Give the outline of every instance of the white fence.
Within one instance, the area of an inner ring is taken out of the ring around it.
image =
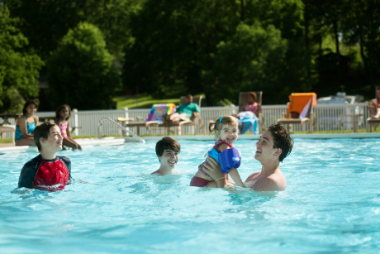
[[[145,121],[151,109],[126,109],[119,110],[82,111],[72,110],[72,117],[70,121],[70,126],[81,126],[71,135],[98,135],[98,124],[101,118],[108,117],[115,120],[119,117],[134,118],[136,122],[138,119]],[[358,125],[359,129],[366,129],[366,120],[369,116],[369,112],[366,103],[348,105],[319,105],[313,108],[317,119],[317,130],[324,131],[340,130],[338,115],[364,114],[358,120]],[[208,133],[208,125],[210,121],[214,121],[222,115],[230,115],[238,111],[238,107],[232,105],[231,107],[201,107],[201,117],[205,125],[206,133]],[[262,108],[262,113],[265,119],[266,128],[272,124],[276,123],[278,119],[283,118],[283,113],[287,112],[287,105],[264,105]],[[102,131],[103,135],[116,135],[120,133],[116,126],[108,122],[103,122],[103,127]],[[183,128],[183,135],[193,134],[193,127],[188,126]],[[42,117],[53,116],[55,112],[37,112],[36,115]],[[294,125],[291,131],[301,131],[301,125]],[[343,126],[344,129],[353,129],[353,124],[349,123]],[[154,135],[161,135],[162,131],[156,128],[152,133]],[[147,135],[146,128],[140,128],[140,135]],[[202,134],[200,129],[196,127],[196,134]],[[10,119],[11,124],[15,125],[15,119]],[[344,121],[351,121],[348,117]],[[309,125],[307,125],[306,130],[309,131]],[[5,137],[11,137],[8,133]],[[137,131],[132,129],[135,133]]]

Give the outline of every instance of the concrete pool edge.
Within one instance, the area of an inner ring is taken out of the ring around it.
[[[340,139],[355,138],[359,139],[370,138],[380,138],[380,133],[351,133],[347,134],[291,134],[292,139]],[[134,143],[138,142],[135,138],[129,137],[121,137],[117,138],[109,137],[110,138],[96,139],[98,138],[88,139],[77,139],[77,141],[82,147],[86,147],[102,145],[109,145],[113,146],[118,145],[122,145],[126,142],[130,143]],[[11,152],[37,152],[37,148],[32,146],[14,146],[12,147],[0,147],[0,153]],[[214,135],[209,135],[207,136],[170,136],[174,139],[179,141],[182,140],[189,140],[210,141],[214,140]],[[258,140],[261,135],[240,135],[238,140]],[[141,137],[147,141],[156,141],[160,140],[163,136],[151,136],[147,137]]]
[[[366,138],[380,138],[380,133],[347,133],[343,134],[291,134],[292,139],[338,139],[357,138],[361,139]],[[214,135],[209,135],[207,136],[169,136],[176,140],[214,140]],[[261,135],[240,135],[238,139],[241,140],[258,140]],[[141,137],[147,141],[157,141],[161,139],[166,136],[150,136],[146,137]],[[136,142],[136,140],[132,137],[125,137],[125,142]]]
[[[103,139],[78,139],[76,140],[82,147],[99,146],[97,145],[108,146],[123,145],[125,141],[124,140],[123,138],[105,138]],[[37,147],[33,146],[14,146],[12,147],[0,147],[0,153],[11,152],[38,152]]]

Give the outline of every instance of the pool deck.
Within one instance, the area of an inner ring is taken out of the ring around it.
[[[350,139],[354,138],[358,139],[371,138],[380,138],[380,133],[348,133],[343,134],[293,134],[290,136],[294,139]],[[126,142],[132,142],[136,144],[137,140],[131,137],[124,137],[117,138],[109,137],[107,138],[99,139],[95,138],[91,139],[78,139],[76,140],[82,147],[99,146],[109,145],[108,146],[122,145]],[[11,144],[0,144],[0,153],[13,152],[38,152],[37,147],[33,146],[14,146]],[[174,139],[179,141],[184,140],[202,140],[200,141],[209,140],[215,140],[213,135],[204,136],[198,135],[200,136],[170,136]],[[261,135],[240,135],[238,140],[258,140]],[[164,136],[151,136],[147,137],[141,137],[147,141],[156,141],[160,140]]]
[[[123,138],[114,138],[110,137],[112,138],[95,139],[97,138],[91,139],[76,139],[76,140],[82,147],[99,146],[99,145],[104,146],[108,146],[123,145],[125,142]],[[0,153],[11,152],[38,152],[37,147],[33,146],[14,146],[10,144],[12,146],[5,146],[7,147],[0,146]]]
[[[292,139],[344,139],[357,138],[361,139],[366,138],[380,138],[380,133],[346,133],[342,134],[291,134]],[[215,140],[213,135],[204,136],[200,135],[198,136],[170,136],[176,140]],[[258,140],[260,137],[260,135],[239,135],[238,140]],[[146,137],[141,137],[147,141],[156,141],[160,140],[164,136],[150,136]],[[126,142],[136,142],[136,139],[129,137],[124,138]]]

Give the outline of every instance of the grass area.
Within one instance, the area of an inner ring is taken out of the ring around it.
[[[0,139],[0,143],[12,143],[12,138],[6,138],[4,139]]]
[[[117,103],[117,109],[122,109],[126,107],[129,108],[151,108],[154,104],[158,104],[173,103],[177,105],[178,105],[180,100],[180,96],[175,95],[172,95],[168,97],[173,97],[175,96],[175,98],[171,98],[159,99],[155,98],[151,95],[143,94],[139,94],[141,95],[125,96],[118,96],[113,98],[113,101]],[[192,96],[198,96],[202,95],[204,99],[204,94],[197,94]]]
[[[153,104],[173,103],[178,105],[180,99],[178,98],[166,99],[156,99],[151,95],[137,95],[135,96],[127,97],[127,98],[123,96],[117,97],[114,98],[114,100],[117,104],[117,109],[122,109],[126,107],[129,108],[151,108]]]

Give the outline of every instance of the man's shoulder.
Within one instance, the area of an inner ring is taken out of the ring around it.
[[[264,178],[257,182],[256,183],[254,187],[254,190],[259,191],[280,191],[285,189],[286,187],[286,181],[284,176],[282,175],[274,175],[274,174]]]

